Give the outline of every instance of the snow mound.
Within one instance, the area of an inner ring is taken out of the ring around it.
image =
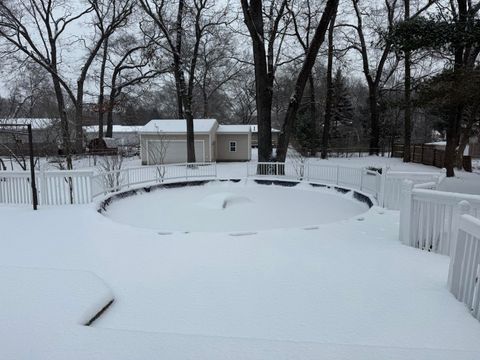
[[[249,203],[253,201],[248,197],[228,192],[221,192],[219,193],[212,194],[205,197],[200,201],[196,203],[197,206],[213,210],[223,210],[230,206],[245,203]]]

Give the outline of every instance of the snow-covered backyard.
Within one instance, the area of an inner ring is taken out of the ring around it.
[[[114,201],[103,214],[97,212],[98,204],[42,207],[36,212],[21,206],[0,206],[1,233],[0,238],[0,321],[0,359],[293,359],[480,359],[480,324],[447,289],[449,258],[402,245],[398,239],[399,213],[374,206],[372,208],[332,189],[312,189],[305,183],[298,189],[247,183],[214,183],[191,188],[158,190]],[[245,173],[245,164],[221,164],[218,170],[221,176],[238,177]],[[82,325],[92,316],[92,306],[101,309],[112,297],[115,301],[90,327]],[[207,227],[198,226],[207,219],[213,220]],[[366,159],[359,159],[358,166],[365,166]],[[409,165],[422,171],[423,166]]]

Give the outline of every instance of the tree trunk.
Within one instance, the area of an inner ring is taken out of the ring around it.
[[[335,18],[332,18],[329,29],[328,34],[328,41],[327,68],[326,91],[325,110],[324,123],[322,137],[322,147],[321,158],[326,159],[328,155],[328,150],[330,134],[331,114],[332,110],[333,94],[333,49],[334,51],[333,42],[333,34],[334,28]]]
[[[309,85],[310,99],[309,103],[310,119],[310,123],[312,127],[315,138],[317,138],[318,134],[317,129],[318,131],[317,116],[316,102],[315,89],[315,83],[312,71],[310,72],[308,81]],[[310,156],[315,156],[318,150],[318,146],[315,141],[315,147],[310,147]]]
[[[405,56],[404,63],[405,67],[404,84],[404,99],[405,103],[404,114],[404,139],[403,162],[410,162],[411,160],[410,156],[411,136],[411,118],[412,114],[411,99],[411,55],[410,51],[405,51]],[[405,12],[404,19],[407,20],[410,18],[410,0],[404,0],[404,4]]]
[[[71,145],[69,125],[65,106],[65,102],[61,84],[57,76],[52,74],[52,79],[54,87],[54,90],[57,102],[57,106],[60,119],[61,129],[61,134],[63,150],[64,154],[66,157],[67,169],[69,170],[73,169],[71,154]]]
[[[458,144],[459,140],[459,134],[460,124],[462,116],[462,109],[459,105],[450,110],[446,138],[446,142],[444,163],[444,167],[446,168],[447,172],[446,177],[454,177],[454,170]]]
[[[252,44],[252,49],[254,61],[255,77],[255,89],[256,91],[255,98],[257,114],[258,134],[258,158],[259,162],[267,162],[272,160],[271,114],[272,107],[273,87],[273,82],[274,74],[270,72],[267,62],[267,55],[265,47],[265,42],[263,16],[263,5],[261,0],[251,0],[249,5],[246,0],[242,0],[242,8],[244,15],[245,23],[250,33]]]
[[[379,118],[377,98],[377,87],[370,85],[369,88],[369,95],[368,102],[369,100],[370,118],[370,131],[369,154],[372,155],[379,155],[379,141],[380,135],[379,122]]]
[[[321,18],[311,42],[304,62],[301,70],[298,76],[293,93],[291,95],[289,105],[287,109],[281,132],[279,136],[276,158],[278,162],[284,162],[286,158],[288,147],[290,137],[300,103],[308,77],[312,70],[321,45],[323,42],[329,25],[333,17],[336,13],[338,4],[338,0],[328,0]]]
[[[99,86],[98,109],[98,127],[99,125],[98,134],[98,138],[102,139],[104,135],[103,133],[105,106],[104,107],[105,98],[104,100],[105,80],[105,72],[106,64],[108,53],[108,37],[104,43],[103,55],[102,60],[100,72]]]
[[[105,136],[108,137],[112,138],[113,136],[113,112],[115,105],[115,100],[119,93],[116,89],[115,87],[115,83],[112,83],[112,87],[110,93],[108,102],[107,119],[107,123]]]

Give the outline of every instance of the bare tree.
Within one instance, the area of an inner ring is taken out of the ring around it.
[[[328,35],[327,67],[326,88],[325,110],[324,119],[322,138],[321,158],[325,159],[327,156],[330,134],[330,129],[332,113],[333,97],[333,70],[334,36],[333,38],[334,32],[335,22],[336,16],[333,16],[329,26]]]
[[[185,0],[179,0],[175,11],[170,3],[164,0],[140,0],[140,4],[155,26],[163,34],[164,43],[158,44],[170,52],[173,59],[173,69],[177,93],[178,117],[186,119],[187,137],[187,162],[195,162],[194,135],[192,100],[195,82],[195,77],[201,42],[206,33],[217,26],[224,24],[227,6],[217,11],[215,3],[211,0],[194,0],[190,3]],[[192,49],[189,53],[184,46],[184,42],[190,43]],[[188,73],[188,79],[184,74]]]
[[[114,41],[111,45],[110,53],[108,59],[108,64],[111,68],[110,82],[108,85],[110,89],[108,99],[103,106],[103,110],[107,112],[107,120],[106,137],[112,137],[113,127],[113,114],[121,94],[125,89],[136,86],[145,84],[155,78],[170,71],[170,66],[165,66],[160,62],[156,60],[155,51],[155,42],[144,37],[140,38],[131,34],[121,34],[123,35]]]
[[[112,192],[121,190],[122,175],[121,171],[123,163],[123,154],[119,153],[115,155],[102,156],[99,162],[99,166],[103,175],[103,180],[105,181],[107,188],[111,189]]]
[[[288,25],[285,20],[287,0],[281,0],[279,3],[274,0],[267,1],[266,6],[262,0],[241,0],[241,3],[245,22],[251,39],[255,73],[256,103],[256,108],[258,128],[258,157],[260,162],[272,161],[272,140],[271,129],[272,121],[271,117],[273,96],[273,88],[276,70],[279,64],[281,45],[283,39]]]
[[[276,155],[276,161],[284,162],[286,158],[289,142],[293,127],[306,84],[310,75],[320,48],[323,42],[330,23],[337,10],[338,4],[338,0],[327,0],[322,16],[317,26],[306,55],[300,71],[296,80],[294,89],[291,94],[289,104],[284,119],[283,125],[279,137]]]
[[[51,74],[57,101],[59,116],[62,122],[63,144],[64,151],[67,157],[67,168],[72,168],[71,155],[70,129],[64,95],[64,90],[75,107],[75,126],[76,134],[75,143],[77,151],[81,151],[83,146],[82,132],[84,87],[88,72],[91,65],[106,37],[110,36],[116,29],[124,25],[133,8],[133,0],[110,0],[106,2],[91,0],[80,11],[66,1],[58,0],[31,0],[20,3],[10,0],[0,2],[0,36],[6,40],[8,46],[4,51],[12,53],[21,53],[35,62]],[[92,17],[93,25],[99,32],[92,41],[76,82],[76,91],[69,83],[69,78],[61,73],[60,66],[62,59],[61,54],[64,46],[63,37],[72,24],[90,14]],[[34,25],[27,28],[26,23]]]
[[[157,127],[156,135],[155,146],[148,146],[148,154],[149,164],[155,165],[156,172],[158,177],[161,182],[163,182],[166,172],[165,162],[170,141],[168,136],[163,133]]]

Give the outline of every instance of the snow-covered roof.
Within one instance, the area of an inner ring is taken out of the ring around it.
[[[253,133],[258,133],[258,125],[250,125],[251,131]],[[279,133],[280,131],[280,130],[273,128],[271,130],[272,133]]]
[[[237,133],[250,133],[251,131],[250,125],[219,125],[218,130],[217,128],[217,133],[230,133],[228,134]]]
[[[186,123],[185,119],[154,119],[149,122],[141,128],[140,133],[155,133],[159,132],[170,133],[186,133]],[[207,133],[211,131],[218,122],[214,119],[194,119],[194,133]]]
[[[136,133],[141,131],[142,130],[142,126],[135,126],[117,125],[113,125],[113,133],[123,133],[121,132],[128,133]],[[84,126],[83,128],[85,132],[90,133],[98,133],[99,126],[97,125],[94,125],[90,126]],[[103,126],[105,132],[108,126]]]
[[[26,125],[30,124],[32,125],[32,129],[41,130],[41,129],[45,129],[55,124],[58,120],[59,119],[53,118],[1,118],[0,121],[0,126],[3,124],[9,124]]]

